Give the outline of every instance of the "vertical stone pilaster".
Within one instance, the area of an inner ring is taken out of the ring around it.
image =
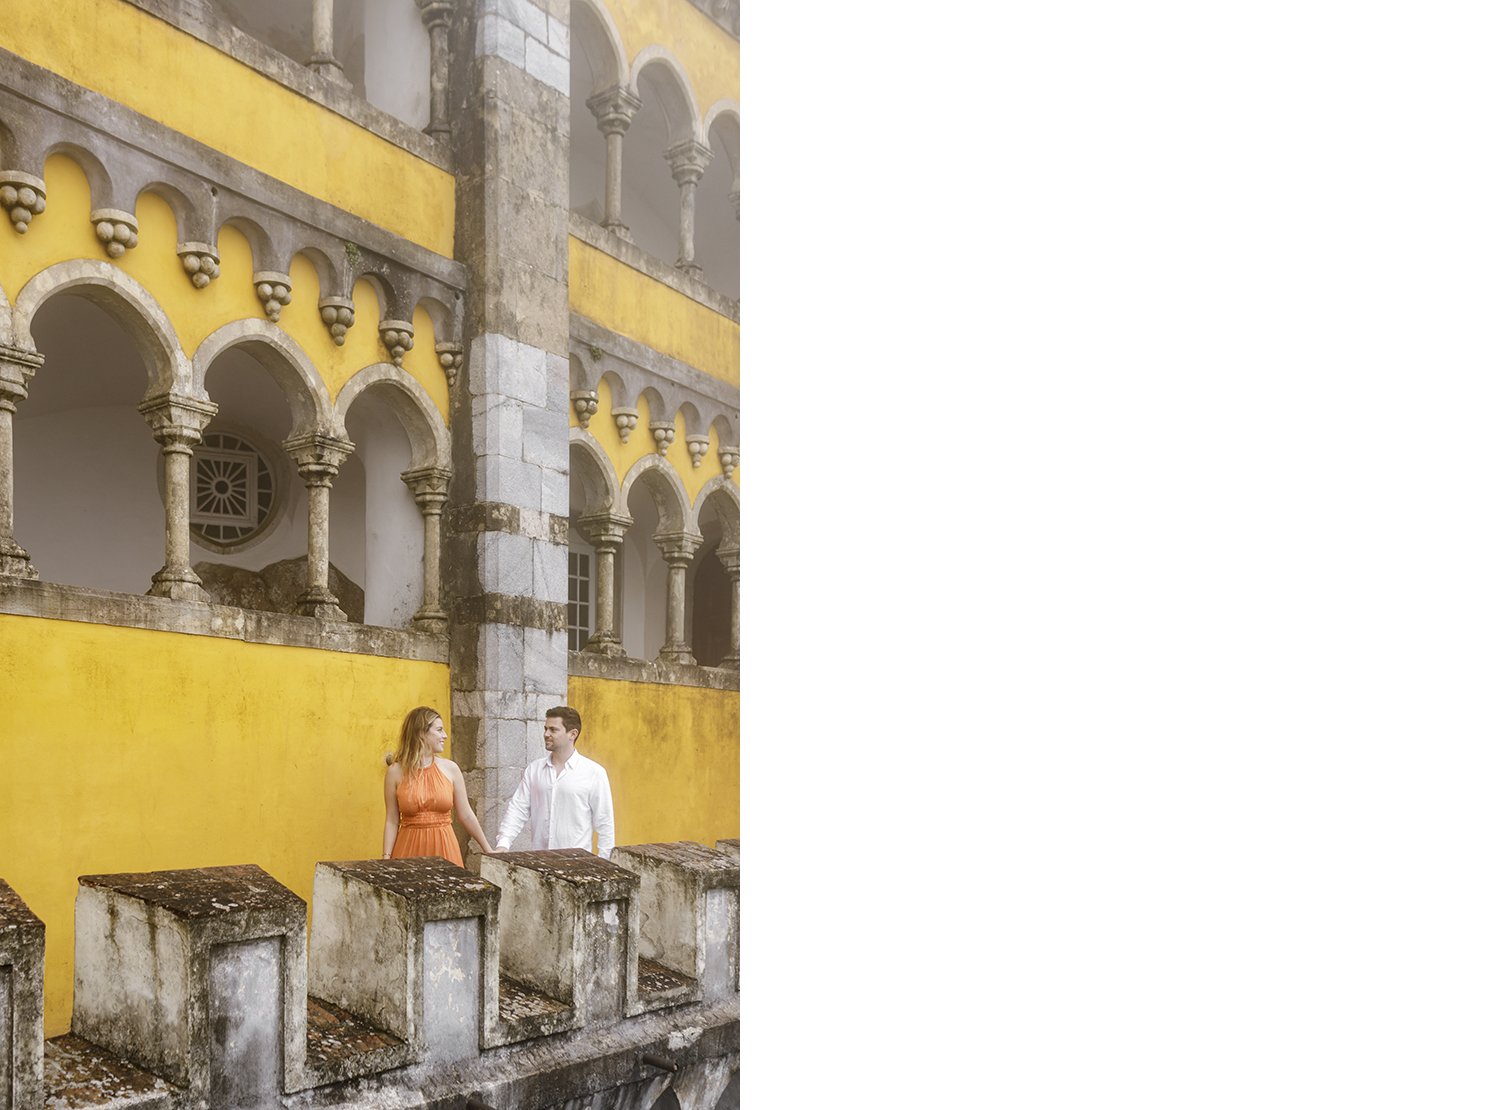
[[[625,656],[625,652],[616,625],[616,584],[615,559],[631,522],[630,518],[607,513],[581,518],[579,526],[595,549],[596,559],[595,592],[595,629],[583,650],[610,656]]]
[[[624,136],[635,114],[641,108],[641,101],[622,87],[615,87],[591,96],[586,102],[606,140],[605,218],[602,226],[626,241],[631,241],[629,230],[622,220],[623,148]]]
[[[450,68],[452,142],[457,186],[456,259],[468,268],[465,369],[451,398],[455,462],[441,572],[449,594],[455,757],[462,753],[471,802],[484,827],[493,831],[529,757],[538,754],[541,711],[567,698],[568,369],[567,232],[569,125],[568,3],[564,0],[481,0],[454,8]]]
[[[677,532],[658,535],[654,537],[669,568],[666,623],[666,640],[658,656],[660,662],[695,664],[686,635],[686,573],[695,553],[702,542],[701,537],[685,532]]]
[[[739,637],[739,597],[740,551],[738,546],[721,543],[716,552],[719,560],[729,577],[731,585],[730,606],[729,650],[718,665],[722,668],[738,670],[740,660]]]
[[[174,394],[165,394],[144,400],[137,409],[151,424],[153,436],[162,448],[165,466],[165,563],[154,576],[148,595],[205,602],[210,599],[189,562],[192,487],[192,448],[201,442],[202,433],[218,410],[218,405],[206,399]]]
[[[680,189],[679,224],[679,254],[675,267],[692,277],[701,278],[702,268],[695,263],[695,205],[696,189],[712,157],[712,150],[695,140],[689,139],[670,147],[665,154],[673,177]]]
[[[17,405],[28,397],[30,380],[44,360],[42,355],[0,345],[0,577],[35,579],[39,577],[26,551],[16,541],[14,535],[14,467],[13,418]]]
[[[341,622],[348,619],[328,585],[329,543],[329,501],[331,485],[343,463],[354,449],[354,444],[320,433],[310,433],[284,441],[283,447],[295,463],[308,491],[308,546],[305,589],[298,599],[298,613]]]
[[[443,632],[447,630],[448,618],[441,605],[440,592],[441,514],[448,500],[448,492],[452,471],[444,467],[433,466],[406,471],[400,477],[412,492],[424,519],[423,586],[423,601],[412,621],[413,626],[424,631]]]
[[[423,22],[429,33],[430,43],[430,121],[424,131],[431,135],[446,135],[450,133],[449,112],[449,34],[454,0],[415,0]]]

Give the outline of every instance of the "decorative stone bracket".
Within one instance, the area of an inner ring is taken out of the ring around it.
[[[288,274],[271,271],[257,271],[252,276],[256,293],[268,318],[274,322],[278,321],[282,308],[291,302],[291,278]]]
[[[675,424],[671,422],[653,422],[649,425],[656,447],[657,453],[664,457],[675,440]]]
[[[437,342],[435,347],[439,364],[444,373],[450,389],[456,388],[458,376],[464,364],[464,356],[463,347],[460,342]]]
[[[110,258],[119,258],[128,250],[138,245],[138,226],[135,218],[131,213],[115,209],[96,209],[90,213],[90,220],[94,227],[96,235]]]
[[[691,458],[691,464],[694,469],[700,468],[701,464],[709,449],[710,444],[709,437],[702,435],[688,435],[685,442]]]
[[[636,410],[629,408],[613,408],[612,415],[622,444],[628,443],[631,434],[637,425],[639,417]]]
[[[31,221],[46,209],[46,193],[42,179],[20,171],[0,171],[0,205],[6,209],[14,228],[18,233],[25,234]]]
[[[327,328],[335,345],[340,346],[344,344],[347,333],[354,320],[354,304],[352,299],[334,296],[328,296],[319,301],[320,317]]]
[[[400,367],[405,354],[414,346],[413,327],[412,322],[395,319],[387,319],[379,322],[378,329],[381,341],[388,350],[392,364]]]
[[[587,430],[590,418],[598,411],[598,395],[596,390],[575,390],[570,393],[570,399],[580,427]]]
[[[196,242],[187,242],[178,245],[177,253],[187,274],[195,288],[203,289],[220,274],[220,259],[215,249],[206,243]]]
[[[731,477],[737,467],[739,459],[739,450],[737,446],[731,446],[721,445],[719,455],[721,466],[726,477]]]

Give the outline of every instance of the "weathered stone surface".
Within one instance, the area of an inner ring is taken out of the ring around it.
[[[273,562],[257,572],[238,567],[205,561],[195,564],[193,568],[202,581],[212,603],[254,610],[291,614],[297,613],[298,599],[306,588],[307,558],[303,556]],[[363,623],[365,601],[363,590],[330,562],[328,569],[328,585],[351,622]]]
[[[155,1075],[134,1066],[117,1055],[74,1034],[66,1034],[47,1041],[45,1047],[45,1089],[47,1110],[155,1110],[166,1110],[174,1105],[181,1092]]]
[[[45,926],[7,883],[0,879],[0,1013],[0,1101],[0,1105],[23,1107],[40,1105],[43,1079],[43,968],[45,941]]]

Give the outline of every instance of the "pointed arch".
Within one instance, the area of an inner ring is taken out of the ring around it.
[[[345,421],[353,403],[367,391],[375,390],[380,400],[387,403],[406,431],[412,452],[411,467],[442,466],[452,468],[452,457],[448,431],[434,402],[410,374],[391,363],[375,363],[359,371],[341,388],[334,404],[334,423],[336,435],[348,439]]]
[[[693,531],[691,503],[681,478],[670,464],[659,455],[652,453],[637,460],[627,472],[621,484],[616,503],[619,514],[628,516],[629,496],[636,483],[640,482],[653,499],[657,508],[660,532]]]
[[[570,455],[570,467],[575,475],[579,475],[588,496],[588,504],[570,506],[574,517],[617,511],[618,484],[613,466],[597,440],[587,431],[575,427],[570,429],[569,443]]]
[[[224,325],[205,338],[195,352],[192,365],[193,389],[196,395],[206,396],[206,375],[216,359],[232,347],[242,347],[268,371],[281,389],[291,409],[293,419],[292,436],[327,431],[333,426],[332,407],[327,388],[309,356],[283,329],[265,319],[248,318]]]
[[[12,345],[34,352],[35,348],[31,327],[37,311],[54,296],[71,291],[97,304],[114,318],[139,346],[150,380],[147,395],[170,392],[194,393],[193,371],[168,316],[142,284],[106,260],[74,259],[54,264],[31,278],[18,294],[13,312]]]
[[[739,541],[740,491],[730,478],[720,475],[710,480],[699,492],[691,517],[693,531],[703,535],[703,521],[706,510],[712,512],[723,525],[725,542],[737,545]]]
[[[320,249],[314,246],[301,246],[293,256],[293,260],[299,256],[305,258],[313,267],[319,282],[318,299],[346,296],[340,274],[332,260]]]
[[[158,180],[154,180],[137,189],[130,209],[138,216],[141,197],[147,194],[151,194],[162,199],[172,211],[176,225],[177,243],[187,242],[194,238],[189,229],[194,221],[194,205],[187,195],[174,185]]]
[[[283,272],[271,236],[263,226],[255,220],[239,215],[233,215],[221,221],[219,228],[229,226],[244,236],[250,245],[253,271],[266,271]],[[216,245],[219,233],[216,229],[215,240]]]
[[[595,72],[594,92],[625,85],[630,77],[623,41],[608,11],[599,0],[573,0],[570,18],[570,38],[576,60],[581,51]],[[586,13],[584,19],[579,18],[579,12]]]
[[[683,66],[669,50],[659,45],[644,47],[633,62],[630,76],[629,91],[643,101],[653,96],[658,100],[667,118],[670,140],[674,143],[692,139],[702,143],[701,117],[690,81]]]
[[[63,141],[51,144],[45,149],[42,160],[45,174],[45,162],[54,155],[62,156],[77,164],[83,172],[89,184],[91,209],[117,208],[113,179],[99,158],[89,150],[72,142]]]

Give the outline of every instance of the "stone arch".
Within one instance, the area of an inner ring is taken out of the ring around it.
[[[19,168],[20,152],[13,131],[0,119],[0,168],[13,170]]]
[[[302,246],[293,257],[302,256],[314,267],[319,283],[318,299],[347,296],[340,274],[332,259],[319,248],[312,246]]]
[[[623,515],[630,515],[627,508],[630,494],[636,483],[640,482],[651,496],[656,506],[662,532],[686,531],[696,533],[689,523],[692,518],[691,503],[681,478],[672,465],[655,453],[642,457],[633,464],[622,481],[616,500],[616,511]]]
[[[703,530],[702,525],[705,510],[711,508],[723,525],[726,542],[739,543],[740,493],[738,487],[728,478],[721,475],[710,480],[699,492],[691,517],[693,531],[701,535]]]
[[[643,49],[636,57],[630,73],[629,92],[643,101],[652,96],[656,98],[667,118],[670,141],[676,143],[691,139],[703,142],[700,117],[690,81],[683,66],[669,50],[659,45],[652,45]]]
[[[54,264],[31,278],[18,294],[13,312],[13,345],[30,351],[35,349],[30,325],[40,307],[53,297],[70,290],[100,306],[116,320],[138,346],[146,364],[149,380],[147,396],[171,392],[196,395],[192,365],[183,351],[170,320],[149,292],[136,280],[105,260],[74,259]]]
[[[630,77],[623,41],[609,13],[599,0],[573,0],[570,18],[570,40],[573,46],[575,59],[581,50],[595,73],[594,92],[626,84]]]
[[[734,180],[738,181],[739,174],[738,165],[739,153],[740,119],[738,103],[729,99],[722,99],[710,107],[703,121],[703,135],[712,137],[716,127],[725,140],[725,148]]]
[[[0,344],[12,346],[12,305],[2,284],[0,286]]]
[[[352,405],[366,390],[377,389],[382,400],[394,401],[390,407],[406,431],[412,450],[411,467],[443,466],[451,469],[452,459],[448,431],[434,402],[408,373],[390,363],[377,363],[366,367],[353,376],[341,389],[335,402],[334,415],[336,434],[346,439],[345,420]]]
[[[684,401],[679,407],[677,411],[684,418],[684,435],[699,435],[706,434],[706,422],[697,407],[690,401]]]
[[[153,180],[137,190],[131,206],[132,212],[138,214],[140,198],[147,193],[160,197],[172,211],[176,225],[177,239],[178,244],[193,240],[194,236],[190,230],[194,222],[195,212],[193,202],[178,187],[159,180]]]
[[[628,405],[633,409],[638,401],[630,399],[630,392],[619,372],[606,369],[600,374],[593,387],[597,390],[599,382],[609,384],[613,407],[624,407]]]
[[[220,355],[233,347],[244,346],[271,375],[281,389],[292,411],[294,436],[330,430],[333,426],[333,409],[326,386],[307,353],[281,328],[265,319],[249,318],[224,325],[204,339],[195,352],[192,365],[192,391],[197,396],[206,396],[205,380],[209,369]]]
[[[717,429],[719,436],[720,447],[729,446],[738,447],[738,432],[727,415],[720,413],[712,418],[709,424],[710,429]]]
[[[454,340],[454,313],[449,305],[431,296],[420,296],[416,302],[413,313],[417,307],[425,310],[433,326],[435,339],[438,342]]]
[[[571,472],[579,477],[588,499],[587,504],[571,506],[572,516],[580,516],[617,511],[618,488],[613,467],[603,450],[591,434],[581,428],[571,428],[569,438]]]
[[[651,423],[670,421],[674,419],[674,414],[659,391],[653,386],[647,386],[640,391],[633,404],[637,408],[643,399],[648,407],[648,418]]]
[[[241,215],[235,215],[222,220],[220,227],[229,226],[244,236],[250,245],[253,271],[267,271],[282,272],[273,241],[268,231],[257,221]],[[218,236],[216,231],[215,242]]]
[[[366,267],[355,273],[351,285],[351,297],[353,286],[362,280],[366,280],[374,290],[379,307],[379,319],[392,319],[392,312],[397,311],[397,300],[395,288],[387,276],[376,269]]]
[[[116,208],[115,191],[113,179],[99,158],[89,150],[72,142],[62,141],[51,144],[43,151],[42,164],[55,154],[65,157],[77,164],[83,172],[89,184],[91,209]]]

